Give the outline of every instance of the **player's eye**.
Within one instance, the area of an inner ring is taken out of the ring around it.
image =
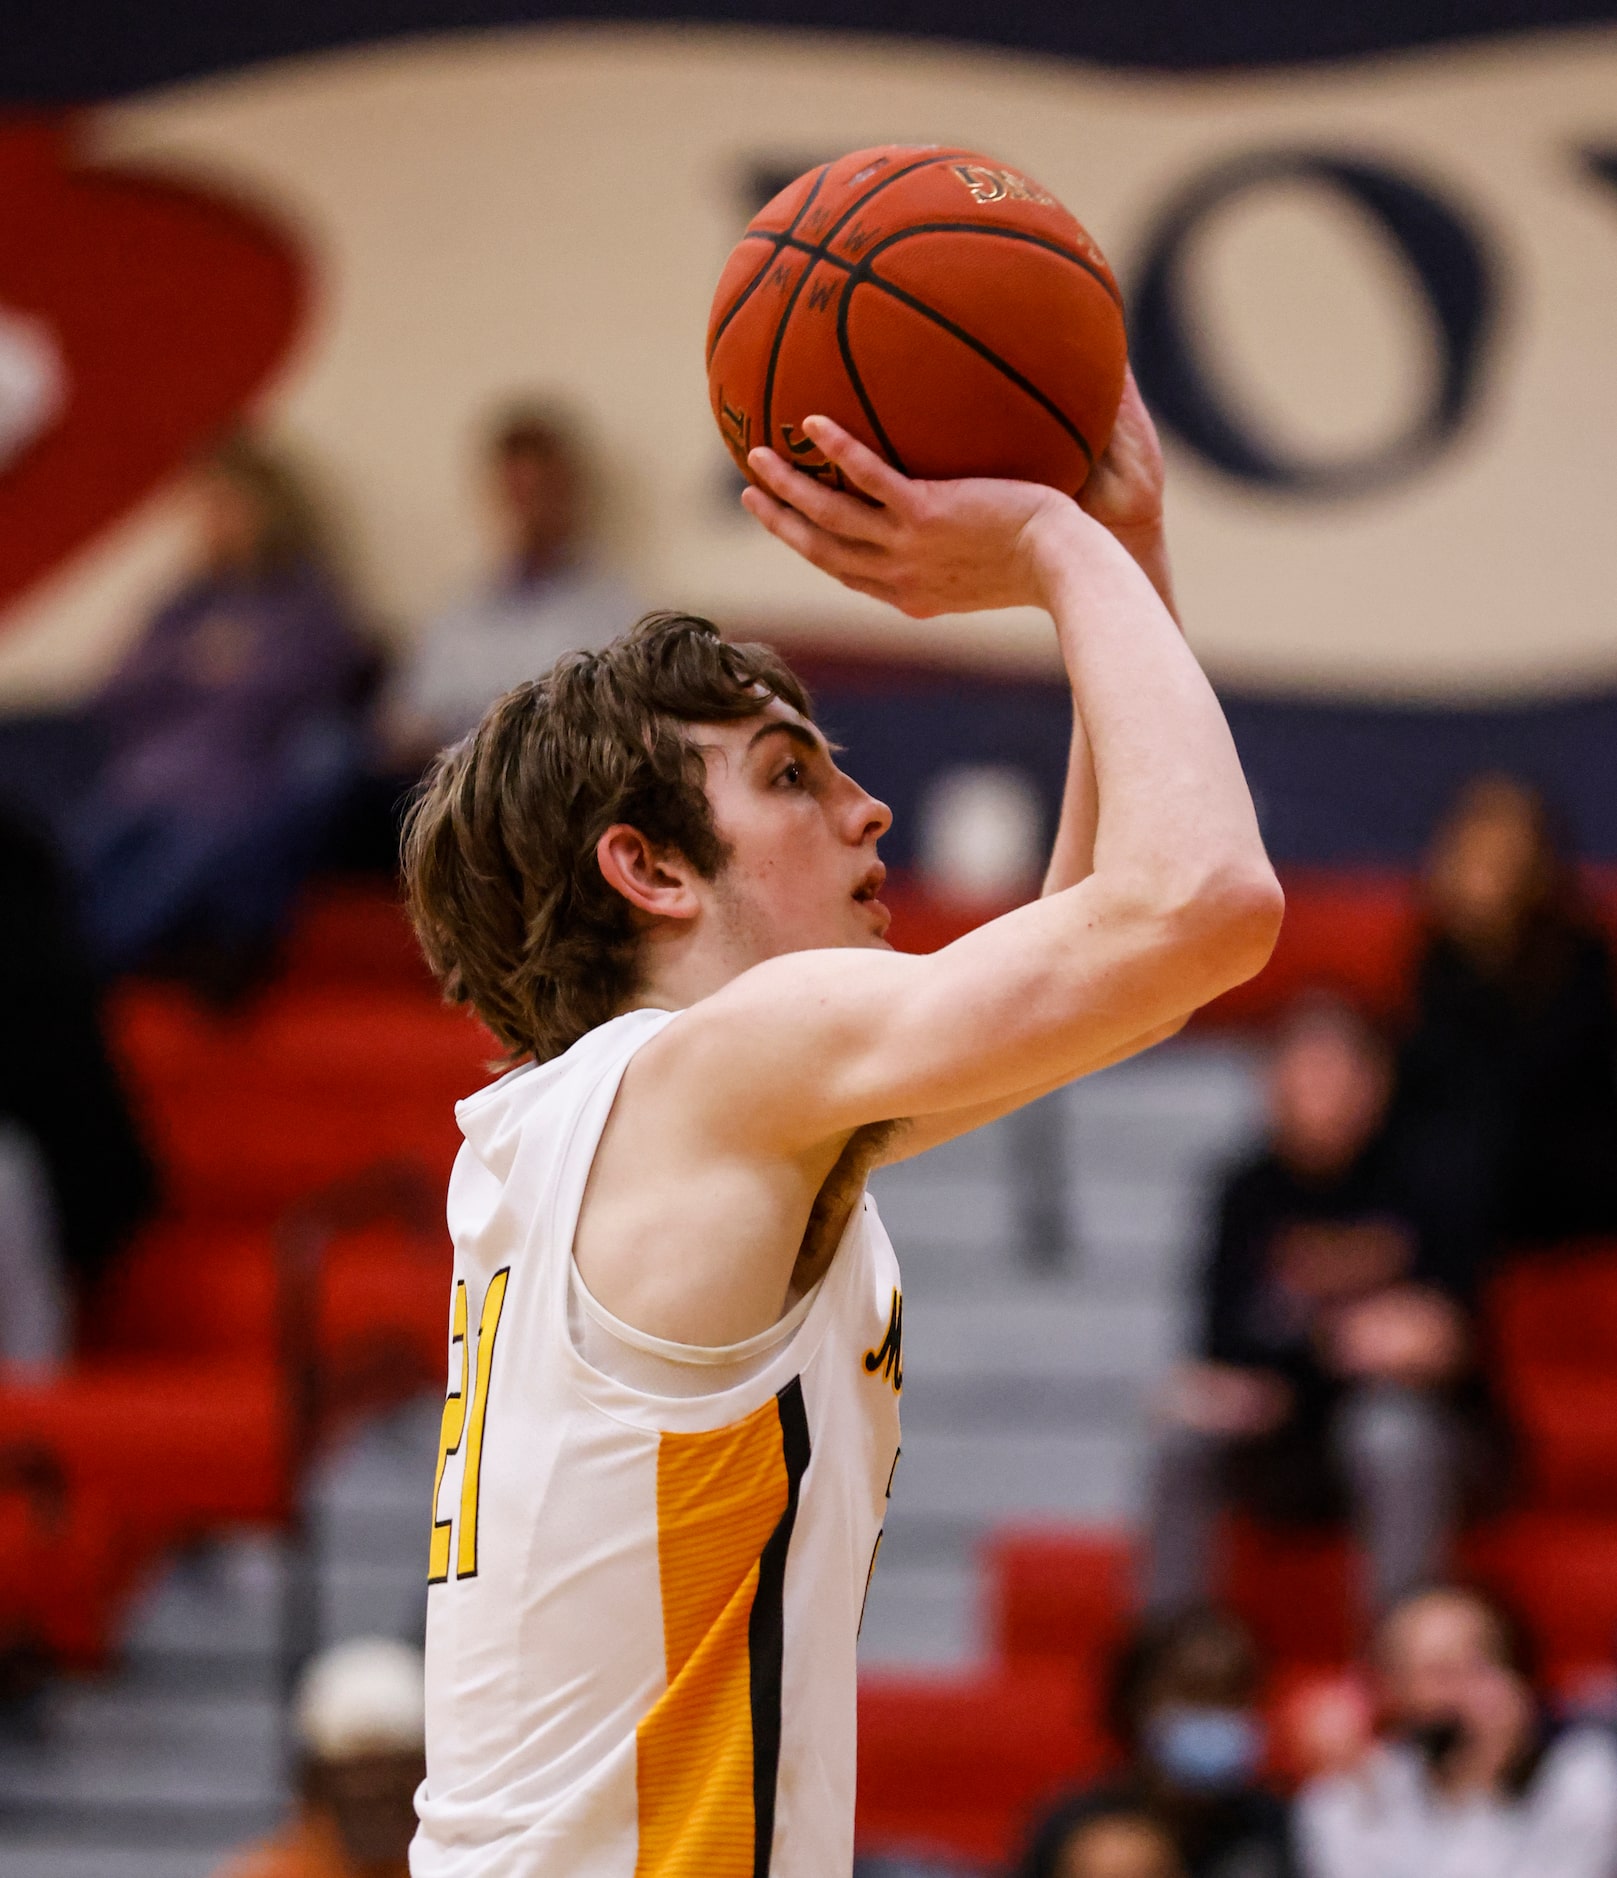
[[[783,784],[790,788],[800,787],[807,781],[807,774],[804,764],[794,760],[785,765],[775,779],[777,784]]]

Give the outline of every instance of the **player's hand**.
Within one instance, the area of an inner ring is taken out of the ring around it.
[[[853,590],[887,601],[912,618],[1047,602],[1048,538],[1088,527],[1069,499],[1043,485],[988,478],[928,482],[907,478],[829,419],[816,416],[805,419],[804,431],[849,487],[841,490],[794,467],[772,449],[752,450],[747,462],[759,485],[743,491],[743,505],[770,533]]]
[[[1130,368],[1126,373],[1122,400],[1108,447],[1093,467],[1077,499],[1082,508],[1130,546],[1161,528],[1163,519],[1164,461],[1156,430]]]

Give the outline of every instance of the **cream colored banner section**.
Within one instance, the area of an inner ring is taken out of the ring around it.
[[[512,387],[556,388],[575,399],[599,433],[611,468],[613,539],[648,599],[885,648],[923,647],[953,659],[1041,667],[1052,659],[1040,621],[1004,615],[918,627],[841,592],[754,531],[735,507],[706,408],[701,346],[711,285],[748,208],[746,174],[893,139],[976,143],[1046,181],[1087,222],[1128,282],[1159,214],[1216,164],[1273,149],[1352,153],[1421,180],[1486,235],[1504,295],[1472,417],[1449,448],[1398,484],[1327,501],[1258,492],[1175,450],[1171,526],[1193,640],[1217,673],[1265,686],[1431,694],[1553,688],[1617,674],[1610,521],[1617,503],[1617,197],[1579,157],[1587,143],[1617,143],[1617,34],[1595,32],[1258,77],[1142,78],[966,49],[762,33],[539,29],[344,53],[210,82],[106,111],[97,138],[106,157],[218,178],[262,199],[302,229],[323,274],[321,312],[269,415],[325,463],[348,499],[367,589],[404,632],[476,566],[478,543],[466,457],[474,415]],[[1257,189],[1203,224],[1186,250],[1196,332],[1229,395],[1288,448],[1330,456],[1393,433],[1433,373],[1433,325],[1396,250],[1369,219],[1317,184]],[[0,647],[0,687],[67,685],[90,671],[117,622],[94,617],[117,582],[105,551],[28,602],[26,630]],[[138,522],[116,553],[152,557]]]

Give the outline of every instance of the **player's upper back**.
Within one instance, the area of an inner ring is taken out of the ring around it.
[[[724,1352],[685,1351],[617,1325],[583,1290],[572,1264],[572,1239],[597,1145],[627,1063],[672,1014],[636,1011],[597,1028],[554,1062],[517,1071],[459,1106],[465,1140],[450,1185],[449,1216],[455,1247],[448,1398],[434,1499],[428,1627],[428,1775],[412,1869],[422,1878],[530,1871],[628,1878],[656,1855],[692,1859],[683,1869],[827,1873],[851,1861],[855,1636],[896,1454],[902,1323],[896,1262],[868,1195],[856,1211],[826,1279],[772,1332]]]

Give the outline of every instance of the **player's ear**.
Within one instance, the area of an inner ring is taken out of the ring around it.
[[[604,881],[638,911],[655,918],[686,920],[696,917],[701,905],[693,886],[695,870],[677,850],[656,847],[640,831],[625,823],[615,823],[606,830],[597,843],[596,856]]]

